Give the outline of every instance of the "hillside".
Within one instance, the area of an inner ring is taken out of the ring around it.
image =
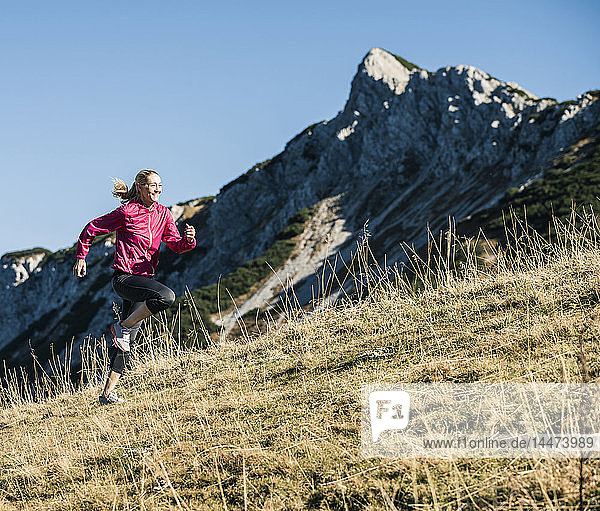
[[[311,313],[292,312],[287,325],[268,324],[262,334],[213,343],[204,350],[182,349],[148,332],[144,349],[122,386],[128,401],[123,405],[101,408],[96,405],[98,385],[37,404],[19,402],[15,394],[5,393],[2,399],[13,399],[0,408],[0,501],[5,509],[448,509],[577,509],[580,489],[579,460],[463,459],[453,461],[364,459],[360,453],[360,387],[363,383],[506,381],[575,382],[600,380],[600,253],[598,225],[592,216],[578,220],[577,229],[558,227],[556,243],[550,247],[540,238],[519,236],[520,249],[495,254],[496,264],[482,271],[471,257],[463,260],[454,273],[443,246],[438,253],[439,269],[420,266],[421,284],[415,287],[393,272],[390,280],[377,280],[373,267],[367,280],[366,258],[358,258],[369,288],[363,299],[318,308]],[[583,463],[582,495],[586,510],[600,507],[600,460],[590,458]]]
[[[284,288],[294,285],[297,307],[309,307],[326,292],[332,301],[351,291],[351,281],[336,281],[360,243],[364,224],[368,225],[374,257],[389,264],[404,261],[404,243],[419,247],[427,243],[427,227],[434,233],[447,226],[449,216],[460,219],[496,205],[508,190],[521,187],[543,175],[567,149],[593,135],[600,121],[600,104],[596,90],[561,104],[550,98],[539,98],[514,83],[502,81],[475,67],[462,65],[429,71],[379,48],[372,48],[359,63],[346,104],[334,118],[308,126],[286,144],[282,152],[256,164],[220,190],[216,196],[193,200],[171,207],[174,216],[196,226],[198,245],[191,253],[178,256],[162,253],[157,277],[175,290],[181,305],[187,288],[196,299],[201,317],[214,339],[234,333],[238,318],[258,314],[276,316],[286,307]],[[46,255],[42,250],[9,254],[2,258],[0,269],[0,328],[12,334],[0,340],[0,357],[10,368],[24,365],[33,370],[30,343],[42,361],[53,351],[64,355],[74,341],[73,359],[77,363],[80,344],[88,336],[100,338],[112,321],[115,296],[110,284],[113,243],[111,237],[98,240],[88,255],[89,276],[78,281],[71,276],[72,248]],[[190,317],[182,317],[182,327],[195,343]]]
[[[505,243],[506,239],[504,225],[505,219],[512,214],[517,218],[524,221],[547,239],[551,239],[554,232],[551,220],[553,216],[565,220],[571,216],[573,205],[579,211],[586,207],[592,207],[596,212],[600,211],[600,123],[589,136],[584,137],[568,148],[558,157],[553,160],[549,166],[539,178],[531,180],[520,187],[509,189],[493,207],[481,210],[462,220],[457,227],[459,234],[466,236],[475,236],[480,228],[484,229],[488,239],[496,239]]]

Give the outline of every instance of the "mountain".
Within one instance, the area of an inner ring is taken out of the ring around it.
[[[96,406],[102,375],[82,390],[56,380],[61,395],[35,403],[20,399],[14,384],[0,394],[0,509],[55,510],[159,509],[214,510],[274,509],[279,510],[596,510],[600,501],[600,474],[597,450],[567,451],[550,449],[510,450],[495,458],[481,458],[487,449],[479,447],[467,455],[425,451],[416,460],[415,451],[425,443],[416,438],[411,453],[398,451],[405,434],[383,433],[392,443],[388,457],[369,457],[367,409],[360,404],[370,383],[409,391],[412,400],[430,403],[431,432],[462,427],[470,439],[500,439],[509,427],[512,439],[526,426],[540,438],[567,438],[570,431],[583,431],[587,408],[597,422],[597,384],[600,378],[600,229],[589,223],[564,235],[551,252],[529,238],[526,257],[507,258],[491,271],[471,271],[440,286],[379,285],[367,299],[314,311],[280,326],[272,324],[265,335],[231,338],[202,349],[173,350],[167,343],[147,343],[118,390],[128,401],[108,408]],[[462,396],[491,384],[470,415],[463,406],[439,406],[439,397],[452,393],[427,384],[461,384]],[[570,407],[565,383],[592,405]],[[494,385],[502,382],[503,405],[496,405]],[[510,400],[516,383],[526,401]],[[408,435],[426,431],[409,423]],[[539,389],[538,399],[526,400],[533,388]],[[576,384],[589,380],[588,393]],[[555,398],[544,399],[551,386]]]
[[[402,242],[422,247],[427,241],[427,227],[434,232],[447,225],[449,215],[460,219],[497,205],[509,189],[524,188],[544,175],[581,140],[594,136],[600,121],[600,94],[594,90],[562,104],[551,98],[539,98],[512,82],[504,82],[472,66],[445,67],[432,73],[376,47],[359,64],[346,105],[335,118],[311,125],[287,143],[283,152],[255,166],[222,188],[216,197],[198,199],[172,207],[174,216],[196,226],[198,247],[182,257],[163,252],[158,276],[181,296],[189,287],[209,327],[222,326],[224,334],[234,328],[237,317],[276,306],[287,296],[280,292],[289,284],[294,286],[296,305],[307,305],[327,287],[334,295],[343,291],[335,280],[344,262],[353,258],[366,223],[375,256],[389,264],[404,258]],[[11,334],[0,340],[0,359],[6,359],[9,366],[25,363],[29,356],[29,339],[40,359],[46,359],[52,342],[56,353],[63,350],[73,335],[77,342],[86,335],[100,336],[112,319],[110,303],[116,298],[110,285],[113,240],[110,236],[97,241],[88,257],[89,276],[80,281],[71,276],[73,248],[49,254],[39,250],[2,256],[0,325]],[[227,307],[229,293],[236,299],[237,309]],[[214,298],[220,290],[220,303]]]

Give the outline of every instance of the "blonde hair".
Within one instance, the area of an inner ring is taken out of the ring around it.
[[[129,189],[126,183],[122,180],[118,178],[112,178],[113,186],[112,195],[120,200],[124,204],[132,202],[139,202],[141,198],[139,191],[136,185],[145,185],[149,176],[153,174],[158,175],[156,171],[149,169],[145,169],[138,172],[132,185]]]

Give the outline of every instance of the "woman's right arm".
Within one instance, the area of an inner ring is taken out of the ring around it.
[[[74,276],[81,277],[85,276],[86,270],[85,258],[89,250],[93,238],[99,235],[106,234],[117,230],[125,225],[125,214],[124,207],[121,206],[111,212],[93,220],[86,225],[79,236],[76,251],[76,261],[73,270]]]

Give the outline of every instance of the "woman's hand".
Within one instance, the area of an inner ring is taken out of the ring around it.
[[[86,274],[86,264],[85,259],[77,258],[75,263],[73,267],[73,275],[77,277],[84,277]]]
[[[189,224],[185,224],[185,233],[184,235],[187,241],[191,243],[195,238],[195,228]]]

